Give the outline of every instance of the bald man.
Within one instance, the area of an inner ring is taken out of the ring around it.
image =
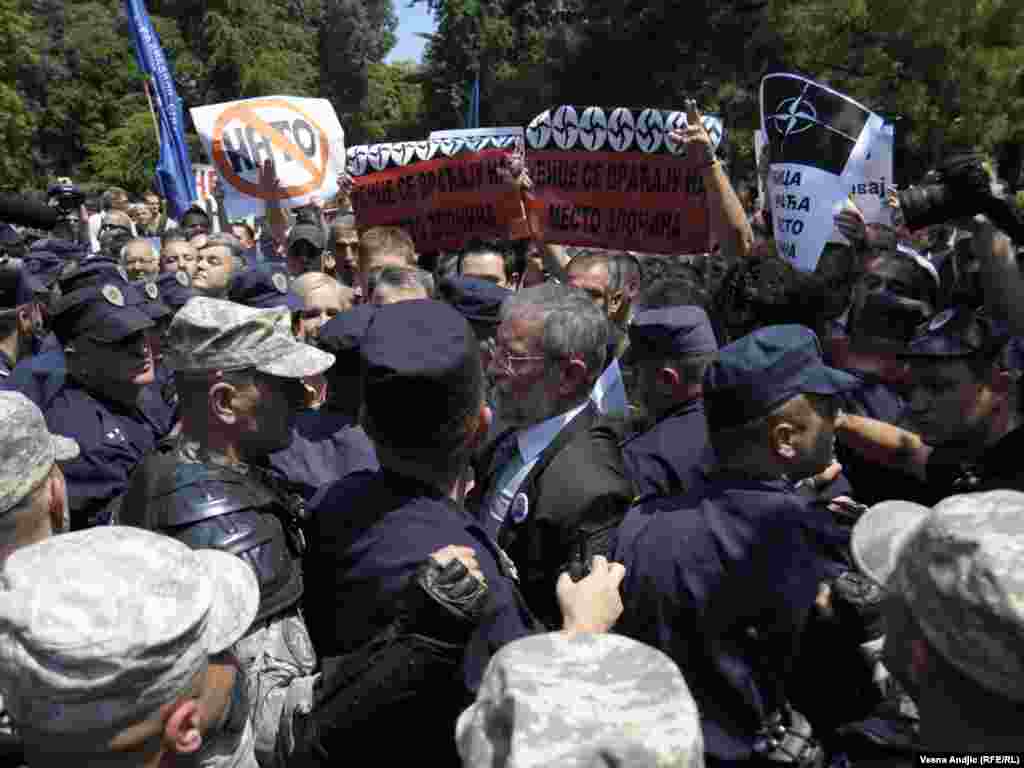
[[[291,286],[291,290],[303,302],[302,317],[302,328],[306,338],[314,338],[322,325],[341,312],[350,309],[353,304],[354,293],[353,289],[343,285],[325,273],[317,272],[308,272],[295,279]]]
[[[143,238],[137,238],[129,241],[122,250],[122,263],[128,275],[130,281],[144,279],[148,281],[155,280],[160,270],[160,263],[158,255],[151,242]]]

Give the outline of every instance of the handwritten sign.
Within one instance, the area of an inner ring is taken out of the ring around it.
[[[539,114],[526,129],[527,161],[537,202],[529,213],[535,229],[547,241],[567,244],[673,254],[709,251],[710,227],[703,181],[695,159],[687,156],[686,146],[669,142],[668,133],[687,126],[685,111],[563,106]],[[709,115],[704,124],[720,141],[723,133],[721,122]]]
[[[498,170],[508,151],[503,149],[468,150],[461,139],[350,147],[348,152],[349,172],[353,178],[352,204],[360,227],[395,225],[406,227],[420,251],[459,249],[472,237],[509,237],[512,222],[522,217],[522,207],[517,191],[503,180]]]
[[[191,112],[205,149],[225,188],[225,204],[232,218],[264,214],[267,201],[289,209],[307,204],[315,196],[325,200],[337,194],[337,177],[345,162],[343,131],[328,100],[276,96],[194,108]],[[267,158],[273,158],[279,182],[277,189],[268,189],[259,183],[258,171]]]

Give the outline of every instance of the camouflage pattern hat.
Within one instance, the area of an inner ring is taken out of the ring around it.
[[[187,302],[175,316],[169,328],[164,346],[164,362],[171,370],[184,373],[208,373],[218,371],[253,369],[269,375],[287,378],[301,378],[322,373],[335,362],[334,356],[297,340],[292,333],[290,312],[285,308],[262,309],[246,307],[231,301],[196,296]]]
[[[100,744],[127,726],[145,719],[189,689],[195,676],[204,670],[209,656],[223,651],[243,637],[257,613],[259,585],[251,567],[232,554],[210,549],[193,550],[175,539],[138,528],[105,526],[56,536],[12,553],[0,577],[0,682],[5,704],[27,743],[39,745],[40,752],[71,751],[84,740]]]
[[[893,594],[901,596],[927,640],[950,664],[980,685],[1014,702],[1024,702],[1024,501],[1024,492],[1001,490],[948,497],[932,509],[906,501],[886,501],[872,507],[856,524],[852,540],[853,555],[861,569]]]
[[[703,765],[703,742],[697,707],[677,666],[659,650],[615,634],[583,634],[571,637],[557,632],[523,638],[505,646],[491,659],[474,704],[461,715],[456,726],[456,741],[465,768],[512,766],[519,768],[586,768],[599,764],[672,768],[698,768]]]
[[[79,456],[79,446],[74,440],[51,434],[48,430],[42,413],[34,403],[18,391],[0,392],[0,515],[4,514],[28,496],[48,475],[55,461],[67,461]]]

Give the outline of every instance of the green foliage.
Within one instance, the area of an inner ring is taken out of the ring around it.
[[[96,179],[107,185],[119,186],[139,196],[152,186],[155,169],[159,156],[158,144],[151,114],[147,109],[133,114],[124,119],[123,124],[98,141],[90,143],[85,169]]]
[[[911,175],[940,160],[951,146],[972,146],[991,152],[1003,144],[1024,141],[1024,49],[1018,44],[1024,29],[1024,5],[1017,0],[949,0],[939,3],[922,0],[776,0],[772,20],[783,42],[789,63],[828,82],[881,112],[903,116],[896,129],[904,156],[916,162]]]
[[[372,63],[368,69],[368,95],[366,107],[348,123],[346,140],[349,145],[368,143],[421,139],[429,133],[430,127],[422,123],[423,90],[416,78],[418,70],[414,62],[398,62],[394,64]]]
[[[18,68],[34,61],[35,53],[32,47],[33,26],[31,16],[18,0],[0,0],[0,146],[4,146],[4,151],[0,156],[0,187],[16,188],[30,180],[33,170],[31,160],[32,141],[35,125],[35,118],[29,111],[22,96],[13,86]]]

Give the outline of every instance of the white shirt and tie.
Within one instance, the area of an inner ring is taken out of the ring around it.
[[[571,410],[511,434],[497,447],[496,454],[506,450],[512,455],[497,471],[494,484],[486,503],[490,524],[489,529],[493,531],[495,522],[500,527],[506,516],[517,492],[536,464],[541,454],[552,442],[563,428],[568,424],[590,404],[588,399]],[[513,510],[513,516],[528,514],[528,508]],[[513,451],[505,442],[515,440]],[[522,522],[521,518],[514,522]]]

